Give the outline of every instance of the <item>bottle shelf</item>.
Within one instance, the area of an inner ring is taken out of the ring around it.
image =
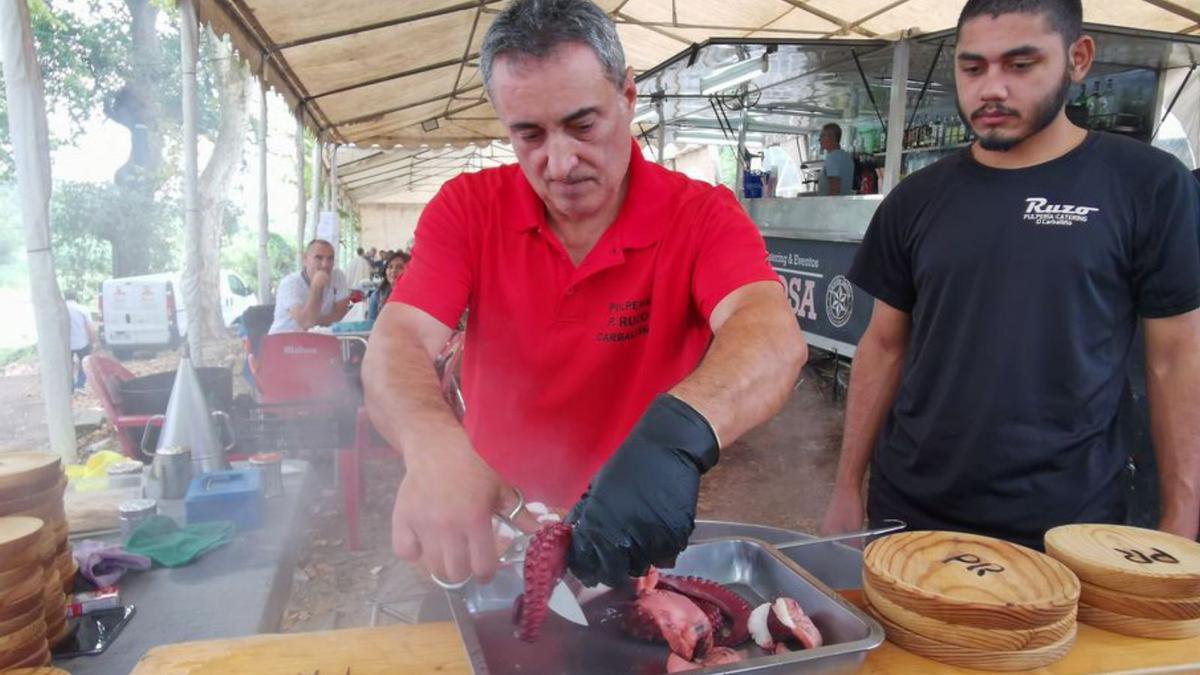
[[[911,148],[902,150],[902,155],[907,155],[916,153],[931,152],[944,152],[969,147],[973,141],[954,144],[931,147]],[[886,156],[886,152],[876,152],[871,155],[881,157]]]

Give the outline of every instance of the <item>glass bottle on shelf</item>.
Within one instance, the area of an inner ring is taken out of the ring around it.
[[[1086,82],[1084,82],[1079,84],[1079,93],[1072,101],[1072,105],[1077,107],[1086,108],[1088,104],[1088,99]]]
[[[1100,114],[1100,100],[1101,96],[1100,89],[1100,80],[1095,80],[1092,93],[1089,96],[1087,102],[1087,108],[1089,119],[1089,126],[1093,127],[1097,126],[1098,117]]]
[[[1106,82],[1104,92],[1101,98],[1101,109],[1103,115],[1110,116],[1120,112],[1113,78],[1108,78]]]

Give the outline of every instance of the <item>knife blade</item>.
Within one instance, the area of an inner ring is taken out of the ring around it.
[[[561,617],[578,625],[588,627],[589,623],[577,598],[565,581],[561,580],[555,584],[548,602],[548,607]]]
[[[517,505],[508,513],[494,513],[495,518],[499,521],[496,533],[510,538],[509,546],[499,557],[501,564],[514,566],[519,576],[524,580],[524,561],[528,548],[531,535],[521,530],[516,521],[519,514],[525,507],[525,500],[523,492],[514,486],[514,491],[517,498]],[[585,627],[589,624],[577,597],[565,580],[561,579],[555,584],[548,602],[549,609],[563,618]]]

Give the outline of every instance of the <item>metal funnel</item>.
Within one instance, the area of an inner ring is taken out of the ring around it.
[[[229,428],[229,418],[223,411],[210,412],[197,376],[188,356],[184,354],[180,361],[157,443],[157,448],[185,447],[190,449],[193,467],[197,472],[219,471],[228,468],[224,453],[231,447],[223,447],[214,428],[214,418],[220,420]]]

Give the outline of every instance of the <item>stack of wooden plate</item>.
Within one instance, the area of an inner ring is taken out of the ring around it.
[[[1020,670],[1040,668],[1063,657],[1074,644],[1079,581],[1066,566],[1036,551],[996,539],[954,532],[925,531],[900,533],[873,541],[864,551],[863,585],[869,611],[884,626],[888,639],[904,649],[941,662],[964,667],[991,670]]]
[[[51,552],[47,531],[41,519],[29,517],[0,517],[0,671],[12,668],[49,665],[50,657],[45,618],[45,561]]]
[[[1045,536],[1046,552],[1072,568],[1081,581],[1079,616],[1081,622],[1118,633],[1148,638],[1179,639],[1200,636],[1200,544],[1181,537],[1157,531],[1125,526],[1101,524],[1075,524],[1050,529]]]
[[[0,454],[0,517],[25,516],[37,518],[45,523],[44,537],[49,548],[43,576],[45,620],[51,647],[61,641],[67,635],[66,594],[72,589],[76,567],[68,542],[68,526],[64,506],[64,496],[67,480],[58,457],[44,453],[30,452]]]

